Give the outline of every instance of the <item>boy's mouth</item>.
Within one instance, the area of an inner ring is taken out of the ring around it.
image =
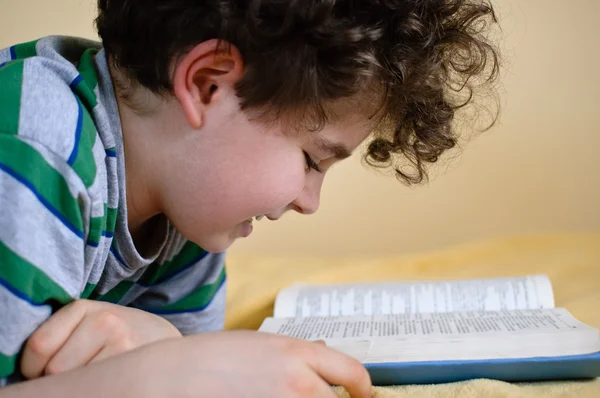
[[[258,221],[262,220],[265,216],[266,215],[257,215],[259,216],[252,217],[246,220],[246,222],[252,223],[254,220]]]

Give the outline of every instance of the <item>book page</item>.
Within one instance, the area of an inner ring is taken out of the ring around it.
[[[274,317],[344,316],[389,314],[438,313],[472,311],[487,311],[550,308],[554,307],[553,293],[549,278],[545,274],[519,277],[452,281],[435,281],[392,283],[341,284],[337,285],[295,285],[281,291],[277,297],[274,312]]]
[[[409,314],[337,317],[267,318],[258,331],[274,333],[309,340],[324,339],[327,345],[346,353],[366,363],[393,361],[405,361],[517,357],[565,355],[576,355],[600,350],[598,330],[578,321],[565,308],[484,312]]]
[[[502,311],[474,312],[434,313],[376,315],[370,316],[332,317],[267,318],[259,330],[308,340],[327,339],[369,339],[391,337],[467,335],[495,332],[525,332],[545,330],[568,330],[587,326],[574,318],[564,308],[549,309]]]

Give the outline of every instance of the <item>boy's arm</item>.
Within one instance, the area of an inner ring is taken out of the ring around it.
[[[85,237],[85,221],[81,211],[89,205],[89,197],[83,184],[72,169],[64,160],[37,143],[0,131],[0,379],[16,375],[18,368],[17,357],[24,343],[34,330],[52,314],[52,310],[68,303],[78,296],[84,279]]]
[[[167,338],[177,338],[182,336],[173,325],[160,317],[136,309],[99,301],[78,300],[62,308],[36,330],[29,338],[22,352],[20,367],[22,374],[29,379],[66,372],[134,349],[138,347]]]
[[[41,395],[48,398],[143,397],[147,398],[184,397],[194,398],[235,397],[239,396],[296,398],[301,397],[336,398],[329,384],[344,386],[352,398],[370,398],[370,378],[364,367],[356,360],[322,345],[270,334],[245,331],[210,333],[162,341],[60,375],[44,377],[10,386],[0,390],[0,398],[23,398]]]

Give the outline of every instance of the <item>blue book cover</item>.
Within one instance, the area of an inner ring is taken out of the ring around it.
[[[493,379],[505,381],[527,381],[577,379],[592,378],[600,376],[600,352],[590,354],[566,356],[509,359],[442,361],[420,362],[405,362],[364,364],[370,374],[374,385],[423,384],[445,383],[482,378]]]

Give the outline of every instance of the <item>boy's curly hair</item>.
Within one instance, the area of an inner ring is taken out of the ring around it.
[[[357,94],[376,86],[383,95],[381,105],[386,114],[368,146],[365,158],[369,164],[380,167],[393,166],[398,178],[408,184],[421,182],[427,175],[425,166],[436,161],[444,151],[455,146],[458,138],[452,126],[456,110],[470,102],[475,85],[495,80],[498,73],[498,57],[495,47],[486,36],[490,23],[497,22],[492,5],[485,0],[98,0],[99,15],[96,21],[98,32],[115,65],[134,81],[161,95],[172,91],[170,68],[172,61],[201,42],[216,38],[236,46],[244,58],[246,73],[236,88],[243,108],[263,108],[276,115],[301,109],[319,129],[328,121],[327,103]],[[408,161],[409,169],[401,168],[393,161],[396,156]]]

